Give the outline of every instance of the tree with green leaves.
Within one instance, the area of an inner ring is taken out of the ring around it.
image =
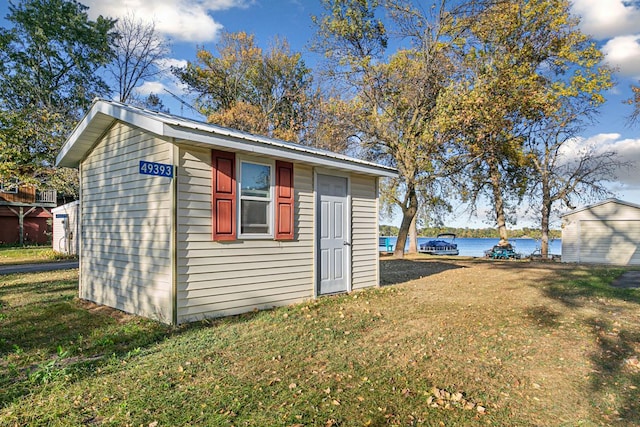
[[[599,107],[605,102],[603,93],[612,87],[611,69],[602,65],[603,56],[595,42],[579,31],[577,18],[571,15],[570,4],[567,0],[539,0],[531,4],[535,19],[544,23],[535,43],[536,52],[531,62],[536,64],[534,74],[541,103],[541,113],[528,120],[527,127],[529,132],[525,144],[525,155],[531,161],[532,173],[529,183],[529,193],[533,204],[539,206],[539,214],[541,221],[541,250],[543,257],[548,255],[550,220],[555,204],[560,204],[572,208],[577,199],[586,202],[611,194],[604,183],[615,179],[616,171],[631,165],[619,157],[615,151],[598,146],[581,143],[580,132],[596,119]]]
[[[510,213],[515,216],[517,208],[532,188],[542,202],[543,234],[548,235],[550,205],[576,191],[575,182],[552,197],[547,190],[559,184],[559,163],[552,161],[550,151],[558,151],[579,122],[592,118],[596,109],[604,100],[602,92],[611,86],[609,70],[598,65],[602,57],[594,43],[579,31],[576,20],[570,15],[570,3],[565,0],[521,0],[506,2],[487,1],[475,2],[457,21],[466,37],[461,50],[461,65],[459,79],[449,87],[447,96],[442,97],[444,127],[466,147],[470,167],[468,171],[470,185],[467,189],[472,205],[484,194],[491,201],[502,244],[508,242],[507,226]],[[554,182],[548,181],[553,168],[557,168]],[[581,174],[584,184],[589,180]]]
[[[151,110],[160,112],[169,113],[169,109],[163,103],[159,96],[154,93],[150,93],[141,103],[143,107]]]
[[[195,63],[190,61],[186,67],[173,69],[174,73],[197,97],[197,106],[210,122],[243,130],[296,142],[300,140],[308,115],[312,81],[310,71],[305,65],[300,53],[292,53],[286,40],[276,39],[270,49],[266,51],[257,46],[254,36],[243,32],[236,33],[224,33],[216,47],[216,52],[199,49]]]
[[[98,69],[110,61],[114,21],[101,17],[94,21],[87,17],[87,7],[72,0],[25,0],[17,4],[10,3],[7,18],[12,27],[0,29],[0,147],[3,179],[15,178],[24,182],[38,182],[46,186],[55,186],[64,193],[73,193],[78,186],[65,181],[70,178],[68,173],[54,169],[55,157],[68,133],[75,125],[94,97],[108,93],[108,87],[99,76]]]
[[[388,182],[381,189],[382,199],[401,207],[402,220],[394,253],[395,257],[403,257],[408,234],[420,209],[427,212],[439,204],[446,204],[446,200],[439,196],[444,177],[450,175],[457,158],[455,150],[442,139],[435,125],[437,100],[452,72],[449,56],[450,42],[456,38],[451,32],[444,0],[436,3],[429,13],[416,9],[408,2],[402,0],[383,2],[372,0],[325,0],[325,15],[313,18],[318,30],[314,50],[324,53],[327,60],[324,75],[334,85],[341,87],[343,95],[336,103],[341,102],[349,112],[346,124],[360,141],[360,149],[368,158],[396,167],[399,171],[399,178]],[[389,25],[411,40],[411,44],[388,53],[389,32],[381,18],[385,13],[390,19]]]
[[[465,149],[468,159],[467,174],[469,178],[463,192],[474,207],[485,195],[492,205],[502,245],[508,242],[507,224],[509,220],[509,214],[521,201],[525,191],[528,164],[523,152],[524,133],[523,122],[537,113],[538,101],[535,90],[534,65],[527,56],[534,48],[529,37],[535,23],[528,21],[520,6],[521,2],[496,2],[489,0],[478,4],[457,17],[456,23],[465,35],[465,43],[460,45],[460,59],[457,79],[448,87],[446,95],[440,98],[441,118],[441,129]]]
[[[524,147],[524,154],[530,165],[531,174],[527,181],[531,204],[538,207],[541,229],[541,253],[544,258],[548,256],[551,216],[555,205],[560,204],[572,208],[577,200],[588,202],[610,194],[605,182],[614,180],[619,169],[632,166],[612,150],[594,145],[585,145],[579,135],[585,126],[596,119],[599,108],[605,101],[603,93],[612,87],[611,69],[601,64],[604,57],[594,41],[580,31],[578,18],[571,15],[571,3],[567,0],[536,0],[522,5],[522,14],[535,23],[532,31],[530,26],[527,31],[531,40],[529,58],[537,101],[537,114],[527,117],[524,126],[527,131]]]

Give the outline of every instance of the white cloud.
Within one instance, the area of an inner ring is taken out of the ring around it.
[[[617,182],[612,184],[612,188],[615,187],[640,190],[640,138],[627,138],[623,139],[619,133],[608,133],[595,135],[588,138],[576,138],[565,145],[563,152],[568,157],[572,157],[586,149],[592,148],[598,151],[611,151],[616,152],[622,161],[631,162],[632,166],[629,168],[620,168],[617,172]]]
[[[167,79],[161,81],[147,82],[136,88],[136,95],[142,100],[152,93],[158,96],[162,101],[165,107],[169,109],[172,114],[201,121],[205,121],[206,118],[188,105],[193,105],[194,99],[189,95],[184,86],[175,80]]]
[[[159,65],[163,70],[167,70],[167,71],[171,69],[171,67],[176,67],[181,68],[186,66],[188,62],[188,61],[184,59],[172,58],[164,58],[159,61]]]
[[[170,96],[167,92],[173,93],[175,95],[179,96],[188,95],[188,86],[181,82],[172,75],[168,75],[163,78],[156,81],[148,81],[135,88],[137,94],[146,96],[152,93],[162,96]]]
[[[574,13],[581,17],[581,29],[595,38],[601,40],[623,35],[633,34],[638,32],[640,24],[640,8],[637,2],[631,2],[623,0],[574,0],[572,8]]]
[[[147,96],[152,93],[159,95],[164,95],[164,89],[168,87],[163,82],[157,81],[155,82],[145,82],[140,86],[136,87],[135,92],[140,95]]]
[[[617,177],[619,182],[624,185],[637,190],[640,190],[640,138],[636,139],[626,139],[614,141],[611,145],[610,148],[618,153],[621,159],[634,163],[630,168],[621,168],[618,172]]]
[[[175,58],[164,58],[159,61],[159,67],[164,71],[156,77],[159,79],[155,81],[146,81],[141,85],[136,87],[135,90],[138,95],[147,96],[152,93],[161,96],[167,95],[166,89],[167,90],[175,94],[182,95],[186,93],[187,86],[178,80],[171,72],[171,67],[185,67],[187,64],[187,60]]]
[[[246,7],[250,0],[156,0],[152,1],[144,0],[85,0],[83,3],[90,7],[89,13],[92,18],[102,15],[117,18],[131,13],[137,18],[154,22],[159,33],[175,41],[198,42],[205,42],[215,40],[218,34],[223,28],[222,24],[216,22],[209,13],[239,7]]]
[[[183,98],[189,98],[188,86],[183,83],[170,72],[170,67],[183,67],[187,65],[187,61],[182,59],[172,58],[166,58],[161,61],[160,67],[166,72],[158,76],[158,80],[154,81],[148,81],[139,86],[135,90],[137,95],[143,96],[147,96],[152,93],[157,95],[167,101],[171,101],[174,95]]]
[[[640,78],[640,34],[637,35],[619,36],[610,40],[602,47],[602,51],[605,55],[605,61],[610,65],[619,69],[619,73],[623,76],[634,77]]]

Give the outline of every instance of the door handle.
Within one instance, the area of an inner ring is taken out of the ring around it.
[[[344,241],[343,244],[345,246],[351,246],[351,243],[346,241]]]

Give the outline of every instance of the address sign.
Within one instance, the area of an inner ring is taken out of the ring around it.
[[[173,176],[173,165],[145,161],[141,160],[139,164],[139,173],[149,175],[162,176],[172,178]]]

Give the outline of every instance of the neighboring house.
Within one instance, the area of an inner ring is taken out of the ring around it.
[[[65,254],[74,255],[78,255],[78,225],[79,221],[78,212],[79,201],[74,201],[52,209],[53,221],[52,247],[54,251]]]
[[[333,153],[117,103],[97,99],[65,143],[57,159],[58,166],[78,167],[80,176],[79,235],[80,273],[79,294],[81,298],[173,324],[289,304],[320,296],[378,285],[378,178],[397,176],[394,169]]]
[[[604,201],[572,211],[561,216],[562,222],[562,262],[568,262],[626,265],[640,265],[640,206],[630,203],[615,199],[609,199]]]
[[[38,190],[35,185],[25,184],[12,184],[0,183],[0,244],[46,244],[50,242],[51,234],[51,214],[50,209],[56,206],[56,190]]]

